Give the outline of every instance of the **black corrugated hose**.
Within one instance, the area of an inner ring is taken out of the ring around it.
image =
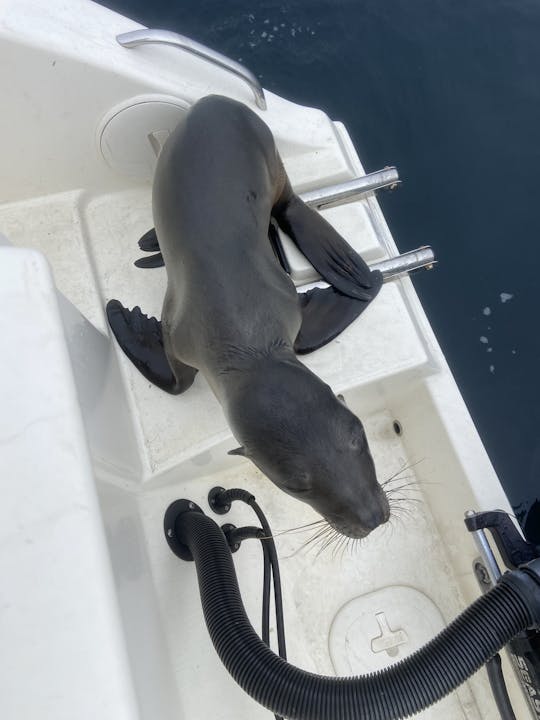
[[[315,675],[295,667],[273,653],[260,639],[248,620],[241,598],[231,554],[222,531],[212,519],[199,512],[186,512],[179,515],[175,528],[178,538],[189,547],[195,561],[204,616],[214,648],[232,677],[251,697],[273,712],[293,720],[392,720],[407,717],[431,705],[459,686],[521,630],[540,625],[540,559],[532,561],[528,567],[505,574],[496,587],[481,597],[427,645],[406,659],[385,670],[363,676],[342,678]]]

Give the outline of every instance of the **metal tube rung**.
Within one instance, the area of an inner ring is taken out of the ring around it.
[[[392,166],[343,183],[330,186],[300,194],[300,198],[311,207],[318,208],[337,206],[354,201],[376,190],[386,187],[393,188],[400,184],[398,170]]]
[[[391,258],[368,265],[371,270],[378,270],[382,272],[384,282],[404,273],[409,273],[422,268],[431,269],[436,263],[434,252],[430,246],[423,246],[415,250],[409,251]]]

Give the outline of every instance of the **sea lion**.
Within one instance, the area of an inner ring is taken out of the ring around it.
[[[131,312],[114,299],[107,304],[108,321],[121,347],[147,379],[168,392],[178,394],[189,388],[200,369],[221,404],[234,436],[242,445],[231,453],[245,455],[283,491],[311,505],[340,534],[359,539],[389,518],[389,503],[378,481],[362,423],[333,393],[331,388],[296,359],[295,352],[309,352],[331,340],[365,309],[381,288],[381,273],[371,271],[362,259],[320,215],[306,206],[293,192],[268,127],[256,114],[239,102],[220,96],[208,96],[196,103],[167,140],[158,159],[153,188],[153,211],[156,233],[147,233],[139,243],[144,250],[160,250],[168,278],[161,321],[144,316],[138,307]],[[287,233],[331,287],[298,295],[292,282],[275,257],[268,235],[271,218]],[[162,261],[158,258],[147,264],[151,266]]]

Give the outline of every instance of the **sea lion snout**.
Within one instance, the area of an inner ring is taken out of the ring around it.
[[[375,481],[375,489],[369,489],[365,486],[357,492],[355,498],[341,500],[337,494],[332,499],[332,508],[331,512],[320,511],[323,516],[334,529],[341,534],[356,539],[363,539],[374,530],[388,521],[390,517],[390,508],[388,499],[379,484]],[[372,481],[369,485],[373,487]]]
[[[375,505],[370,507],[363,517],[363,525],[367,530],[372,531],[389,520],[390,514],[390,508],[387,500],[383,492],[383,498]]]

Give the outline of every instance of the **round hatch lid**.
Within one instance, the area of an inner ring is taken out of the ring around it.
[[[111,168],[138,181],[151,182],[153,178],[157,157],[166,140],[189,108],[190,104],[177,98],[163,95],[145,95],[132,98],[109,112],[102,122],[98,131],[99,146],[104,159]]]
[[[446,625],[439,609],[432,600],[419,590],[407,586],[393,585],[352,599],[340,608],[333,621],[329,635],[329,648],[331,658],[336,674],[342,676],[361,675],[382,670],[412,654],[438,634]],[[453,693],[434,705],[413,716],[419,720],[463,720],[470,715],[462,705],[468,705],[468,690],[462,689],[462,699]]]

